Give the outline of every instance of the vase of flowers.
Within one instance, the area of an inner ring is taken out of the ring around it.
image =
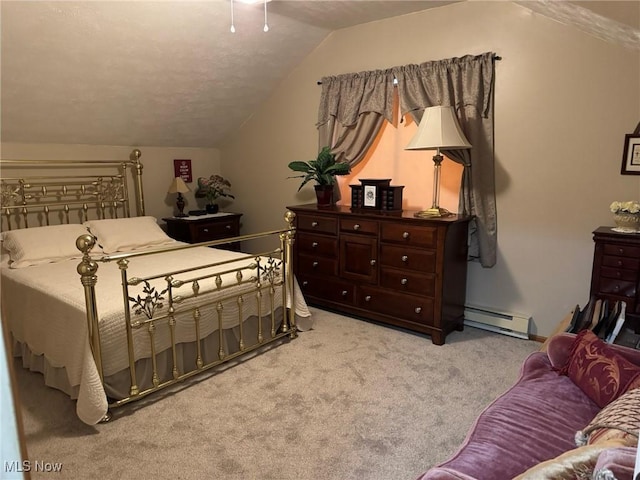
[[[199,177],[197,181],[198,187],[195,193],[196,198],[207,198],[207,203],[205,207],[208,213],[217,213],[218,207],[216,200],[220,197],[236,198],[227,191],[231,188],[231,183],[218,174],[212,175],[208,178],[204,177]]]
[[[625,233],[640,233],[640,202],[636,201],[629,201],[621,202],[615,201],[610,205],[610,209],[614,216],[614,221],[616,225],[615,231]]]

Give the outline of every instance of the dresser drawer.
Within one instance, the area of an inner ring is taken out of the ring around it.
[[[323,274],[337,276],[338,274],[338,263],[337,259],[321,255],[312,256],[310,255],[300,254],[298,257],[298,262],[297,267],[301,273],[302,272],[316,274]]]
[[[337,227],[338,223],[337,218],[321,216],[298,214],[297,219],[297,229],[304,231],[309,231],[325,233],[335,235],[337,234]]]
[[[635,297],[636,293],[636,282],[623,281],[605,278],[602,278],[600,282],[600,293],[609,294],[628,297]]]
[[[233,221],[228,221],[224,222],[221,222],[202,224],[193,225],[193,237],[196,243],[209,241],[236,236],[238,235],[237,226],[237,222]]]
[[[637,271],[640,267],[640,259],[638,258],[621,257],[617,256],[604,255],[602,261],[602,266],[614,267],[624,269],[633,270]]]
[[[436,227],[422,226],[417,226],[398,223],[383,223],[381,227],[381,240],[384,242],[389,242],[413,246],[429,248],[437,248],[438,229]]]
[[[600,271],[601,277],[629,281],[635,281],[638,276],[638,272],[633,270],[629,270],[621,269],[613,267],[602,267]]]
[[[302,274],[298,275],[298,282],[302,293],[306,296],[315,297],[319,299],[334,302],[353,305],[355,298],[355,287],[353,284],[341,281],[335,278],[331,278]]]
[[[416,323],[432,326],[434,325],[434,299],[398,293],[391,293],[386,290],[382,291],[374,288],[366,287],[362,287],[358,295],[357,302],[359,307],[380,313],[404,319]]]
[[[413,293],[433,297],[435,296],[435,292],[436,278],[435,274],[420,274],[413,272],[396,270],[387,268],[382,268],[380,284],[383,287],[388,288],[407,293]]]
[[[382,245],[380,251],[380,261],[381,265],[429,273],[435,272],[436,260],[436,252],[432,250],[423,250],[402,246],[386,245]]]
[[[340,220],[340,231],[348,233],[359,233],[377,235],[378,231],[378,222],[359,219],[346,218]]]
[[[640,247],[626,245],[608,244],[604,246],[604,254],[607,255],[626,257],[631,257],[636,259],[640,258]]]
[[[328,236],[307,234],[302,232],[299,232],[295,244],[299,252],[318,256],[319,255],[325,256],[331,258],[336,258],[336,254],[338,246],[338,242],[337,237],[332,237]]]

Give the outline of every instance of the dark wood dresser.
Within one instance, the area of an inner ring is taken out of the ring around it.
[[[626,301],[626,318],[632,321],[631,325],[636,332],[640,332],[640,234],[629,234],[614,232],[611,227],[600,227],[593,232],[593,238],[595,243],[591,283],[590,295],[609,300],[609,302]]]
[[[295,271],[298,281],[308,303],[345,313],[431,335],[434,344],[442,345],[447,334],[454,330],[463,328],[467,265],[467,234],[470,217],[456,216],[440,219],[421,219],[413,217],[413,212],[388,212],[372,210],[352,211],[347,205],[320,209],[314,204],[287,207],[296,214]]]
[[[199,216],[177,217],[163,218],[167,225],[167,234],[171,237],[177,240],[189,243],[197,243],[223,239],[238,236],[240,235],[240,219],[243,214],[235,213],[221,213]],[[241,246],[237,241],[228,245],[223,245],[218,248],[228,248],[234,250],[239,251]]]

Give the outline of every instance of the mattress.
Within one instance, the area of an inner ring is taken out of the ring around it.
[[[79,262],[75,259],[18,269],[2,268],[2,313],[15,340],[35,356],[43,356],[49,367],[66,371],[69,386],[77,392],[77,414],[85,423],[94,424],[101,420],[107,410],[107,396],[96,367],[88,340],[84,292],[76,268]],[[255,269],[244,270],[240,279],[235,272],[219,273],[235,268],[241,261],[244,266],[255,265],[257,259],[242,253],[204,247],[197,247],[132,258],[127,270],[128,278],[159,275],[171,271],[176,272],[173,278],[186,281],[181,287],[173,290],[174,299],[178,296],[187,297],[194,294],[193,274],[187,270],[195,267],[223,262],[230,263],[205,269],[211,276],[198,281],[199,292],[218,290],[212,294],[199,293],[199,297],[176,305],[176,343],[187,344],[198,338],[213,337],[220,324],[225,331],[237,329],[240,317],[244,320],[269,312],[272,298],[275,305],[282,304],[282,288],[275,288],[271,294],[265,290],[259,299],[254,293],[246,294],[240,303],[230,296],[248,291],[249,287],[241,282],[257,274]],[[97,274],[98,279],[95,289],[100,328],[104,376],[115,378],[128,368],[128,359],[121,278],[121,272],[116,262],[100,263]],[[148,358],[152,352],[148,327],[133,330],[136,360]],[[310,313],[295,281],[294,310],[303,330],[310,328]],[[154,328],[154,343],[156,352],[167,351],[170,345],[169,328]],[[164,284],[161,279],[148,282],[155,288],[153,295],[162,295],[156,303],[160,314],[166,307],[166,292],[162,292]],[[200,329],[196,332],[192,305],[202,305],[205,299],[208,306],[199,309]],[[142,301],[149,292],[143,290],[144,282],[128,292],[135,298],[139,295]],[[146,319],[144,313],[135,317],[132,312],[132,319]]]

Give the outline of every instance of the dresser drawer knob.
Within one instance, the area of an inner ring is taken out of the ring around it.
[[[232,226],[231,228],[231,225],[226,225],[226,229],[229,230],[231,230]]]
[[[422,309],[421,307],[416,307],[414,311],[415,311],[416,314],[420,314]]]
[[[365,296],[365,300],[366,302],[370,302],[371,301],[371,297],[372,296],[369,295]]]
[[[315,260],[312,264],[312,267],[315,268],[318,266],[318,262],[316,261]]]
[[[408,283],[408,279],[407,278],[403,278],[400,283],[403,285],[406,285]]]
[[[620,278],[621,277],[621,273],[620,271],[616,271],[616,274],[615,272],[616,277]]]
[[[312,244],[312,248],[317,248],[318,246],[318,242],[313,242]]]
[[[407,231],[403,232],[402,236],[404,239],[408,239],[410,235],[409,232],[405,232]]]
[[[620,286],[619,285],[616,285],[615,284],[614,289],[616,292],[620,290]]]
[[[355,224],[353,227],[354,230],[359,230],[361,228],[360,224]]]
[[[619,248],[619,254],[624,254],[624,250],[623,248]]]
[[[316,227],[318,226],[318,222],[316,221],[312,221],[311,226],[312,227]]]
[[[303,281],[302,284],[303,288],[304,287],[308,286],[308,281]]]
[[[401,258],[402,262],[406,262],[405,263],[408,261],[408,257],[407,255],[403,255]]]
[[[618,260],[617,264],[618,266],[622,266],[623,265],[623,261],[619,260]]]
[[[208,233],[209,231],[209,229],[208,228],[204,228],[203,231],[203,232]]]
[[[375,266],[376,265],[376,261],[377,260],[374,259],[370,260],[370,264],[371,266]]]
[[[341,293],[342,296],[344,297],[348,295],[348,291],[347,290],[343,290]]]

